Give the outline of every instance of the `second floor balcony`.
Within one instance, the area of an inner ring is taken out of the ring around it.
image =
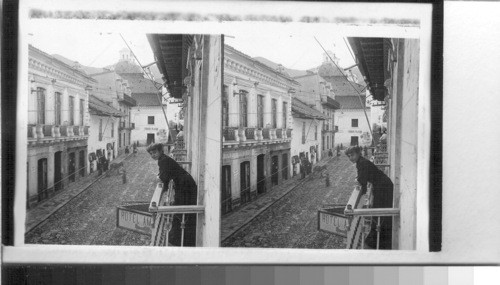
[[[291,138],[292,129],[272,128],[235,127],[224,127],[223,132],[223,143],[224,147],[235,147],[252,145],[257,144],[270,144],[290,142]]]
[[[321,97],[321,101],[322,105],[323,105],[330,108],[335,109],[339,109],[341,108],[340,103],[336,101],[336,100],[331,97],[326,95],[322,95]]]
[[[127,105],[131,107],[135,106],[137,105],[136,100],[131,97],[131,96],[121,93],[121,95],[119,92],[118,96],[118,100],[119,102]]]
[[[135,123],[125,122],[120,122],[119,127],[119,131],[124,130],[131,130],[135,129]]]
[[[89,133],[89,126],[70,126],[66,125],[62,126],[58,125],[32,124],[28,124],[28,142],[32,144],[39,143],[44,143],[57,141],[74,140],[83,140],[88,139]]]

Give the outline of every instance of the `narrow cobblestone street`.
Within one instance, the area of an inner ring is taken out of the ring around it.
[[[344,154],[330,160],[325,171],[330,174],[330,186],[326,187],[325,178],[321,177],[320,173],[314,173],[303,182],[263,212],[250,222],[223,241],[222,246],[229,247],[258,247],[281,248],[345,248],[344,240],[331,234],[318,231],[317,211],[324,204],[346,204],[355,185],[356,170],[355,165],[350,162]],[[222,222],[224,227],[224,218]]]
[[[149,245],[149,236],[116,227],[117,207],[134,201],[149,202],[156,185],[156,176],[158,172],[158,167],[156,162],[150,158],[144,148],[140,148],[139,153],[134,158],[133,154],[124,160],[127,173],[127,184],[122,184],[122,175],[112,175],[101,179],[66,204],[32,230],[27,233],[25,239],[25,243],[48,244],[98,245]]]

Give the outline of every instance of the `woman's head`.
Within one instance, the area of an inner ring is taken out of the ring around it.
[[[163,145],[160,143],[153,143],[147,147],[147,150],[148,152],[154,160],[158,160],[159,158],[163,153]]]
[[[357,146],[350,146],[352,147],[348,147],[345,151],[345,153],[348,157],[351,162],[356,163],[361,155],[361,147]]]

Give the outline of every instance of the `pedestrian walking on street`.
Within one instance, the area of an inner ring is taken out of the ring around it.
[[[134,142],[133,149],[133,153],[135,157],[138,151],[137,146]]]
[[[159,177],[163,184],[163,190],[166,191],[171,180],[174,182],[175,186],[174,201],[173,205],[197,205],[197,186],[192,176],[185,170],[173,159],[164,154],[162,143],[156,143],[147,147],[147,150],[153,159],[158,161],[159,171]],[[186,214],[185,217],[184,246],[195,246],[196,234],[196,214]],[[176,214],[173,218],[172,228],[169,233],[169,243],[175,246],[181,246],[181,228],[182,214]]]
[[[358,175],[357,180],[361,186],[361,193],[365,194],[367,190],[367,183],[370,182],[372,184],[373,208],[393,208],[393,184],[389,177],[384,174],[378,167],[368,160],[361,156],[361,148],[357,146],[353,146],[346,149],[345,153],[351,162],[356,163],[356,166]],[[380,230],[380,234],[379,249],[392,249],[392,217],[381,217],[380,220],[381,225]],[[372,221],[372,228],[365,240],[365,244],[376,250],[377,236],[376,228],[377,226],[377,219],[374,217]]]
[[[124,166],[122,165],[120,168],[119,172],[121,172],[122,176],[122,183],[124,184],[128,183],[127,182],[126,170]]]

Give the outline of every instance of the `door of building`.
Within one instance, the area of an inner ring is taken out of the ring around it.
[[[356,146],[359,145],[358,138],[358,136],[351,136],[351,141],[350,145],[352,146]]]
[[[288,159],[288,153],[287,155],[286,153],[282,155],[282,179],[284,180],[288,179],[289,164]]]
[[[48,186],[47,171],[48,173],[47,166],[47,160],[46,158],[38,159],[38,201],[40,201],[44,199],[48,196]]]
[[[262,154],[257,156],[257,193],[259,194],[264,193],[266,192],[265,181],[265,154]]]
[[[75,153],[73,152],[71,153],[69,153],[68,164],[69,181],[72,182],[76,181],[75,180],[75,172],[76,168],[75,159]]]
[[[232,210],[231,193],[231,166],[227,165],[222,167],[222,178],[221,193],[221,210],[222,214],[226,214]]]
[[[241,203],[242,205],[250,201],[250,163],[251,162],[247,161],[246,162],[242,162],[240,165],[240,183]]]
[[[85,175],[85,170],[86,172],[85,165],[85,152],[84,150],[80,150],[79,155],[79,173],[81,177],[84,177]]]
[[[155,142],[155,135],[153,133],[149,133],[148,135],[147,133],[147,145],[149,145]]]
[[[55,153],[54,158],[54,190],[57,191],[61,189],[62,189],[63,185],[62,180],[62,151],[59,151]]]
[[[271,178],[273,186],[274,185],[278,185],[279,175],[279,159],[277,155],[273,156],[272,157],[271,171],[272,175]]]

